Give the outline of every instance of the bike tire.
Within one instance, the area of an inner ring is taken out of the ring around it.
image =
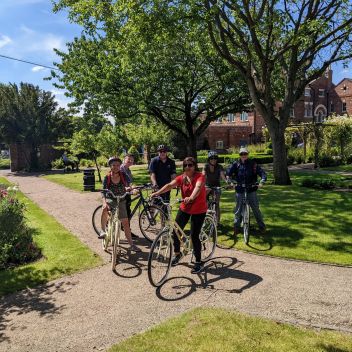
[[[142,234],[149,242],[153,242],[162,229],[165,227],[167,216],[163,210],[159,206],[153,205],[144,208],[141,212],[139,218],[139,226]]]
[[[243,224],[243,231],[244,241],[246,245],[248,245],[250,236],[249,231],[250,221],[250,217],[249,213],[250,209],[248,204],[247,203],[244,207],[243,214],[242,212]]]
[[[169,230],[165,229],[159,233],[159,234],[155,239],[152,244],[148,259],[148,279],[152,286],[156,287],[160,287],[166,280],[168,276],[171,266],[171,261],[173,253],[173,242],[170,236]]]
[[[115,268],[120,255],[120,238],[121,224],[120,221],[117,225],[116,223],[115,225],[112,232],[112,256],[111,261],[112,271],[115,271]]]
[[[200,236],[202,252],[202,261],[206,262],[207,261],[211,259],[214,253],[217,243],[217,227],[213,217],[209,215],[207,215],[204,220],[201,231]]]
[[[99,205],[94,211],[92,215],[92,225],[97,235],[99,235],[101,230],[101,219],[102,209],[102,205]]]
[[[112,242],[112,234],[114,230],[114,224],[111,219],[110,221],[109,219],[106,229],[106,235],[102,240],[102,249],[107,252],[108,252],[108,247],[111,246]]]

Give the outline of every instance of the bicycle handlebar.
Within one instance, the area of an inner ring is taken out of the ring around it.
[[[127,195],[132,195],[132,192],[126,192],[124,195],[120,196],[116,196],[111,190],[107,189],[103,189],[101,192],[105,195],[103,196],[107,196],[107,195],[112,197],[113,199],[120,200],[124,199]]]

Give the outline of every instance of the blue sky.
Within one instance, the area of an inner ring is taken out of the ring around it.
[[[76,36],[80,36],[80,27],[70,23],[67,19],[67,15],[64,11],[57,14],[52,13],[52,5],[51,0],[0,0],[0,54],[38,63],[45,65],[52,66],[54,61],[58,61],[58,57],[54,53],[53,48],[61,49],[65,49],[65,43],[71,41]],[[65,92],[55,89],[50,81],[44,81],[43,78],[49,76],[49,70],[19,62],[13,61],[0,57],[0,82],[5,83],[14,82],[12,83],[28,82],[37,85],[42,89],[52,91],[61,106],[65,106],[69,100],[62,94]],[[352,78],[352,63],[347,69],[343,69],[341,64],[333,66],[334,73],[333,78],[334,83],[338,83],[342,78],[347,77]]]

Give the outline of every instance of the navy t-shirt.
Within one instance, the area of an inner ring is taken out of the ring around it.
[[[149,167],[149,171],[150,173],[154,173],[156,176],[156,180],[158,187],[161,187],[171,182],[171,175],[176,174],[176,168],[175,161],[167,157],[166,161],[164,162],[161,160],[159,156],[157,156],[151,160]]]

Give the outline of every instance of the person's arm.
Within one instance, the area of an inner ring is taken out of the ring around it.
[[[264,185],[267,179],[267,176],[264,170],[258,165],[257,165],[256,169],[257,173],[261,178],[259,185],[261,188]]]
[[[156,172],[155,174],[156,170],[155,159],[152,159],[150,163],[149,168],[151,182],[156,188],[157,184],[156,177]]]
[[[174,180],[175,179],[177,175],[176,174],[176,165],[174,160],[172,163],[172,167],[170,171],[171,176],[171,180]]]
[[[220,177],[224,182],[228,183],[229,182],[227,176],[226,178],[225,172],[223,169],[220,173]]]
[[[197,181],[194,189],[192,193],[189,197],[184,198],[184,203],[186,204],[191,203],[197,198],[201,191],[202,187],[204,187],[204,180],[202,177],[201,179]]]
[[[172,180],[171,182],[165,185],[159,190],[158,191],[151,194],[150,196],[153,197],[158,196],[169,191],[173,188],[177,186],[177,184],[178,184],[176,180]]]
[[[102,191],[101,195],[102,193],[102,197],[103,209],[108,208],[108,205],[106,201],[106,196]],[[103,182],[103,189],[107,189],[107,176],[105,176]]]
[[[153,185],[154,186],[156,187],[157,186],[156,177],[156,176],[154,172],[150,174],[150,178]]]

